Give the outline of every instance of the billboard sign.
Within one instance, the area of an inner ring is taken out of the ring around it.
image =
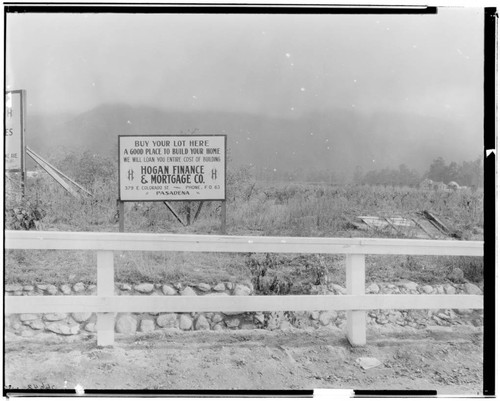
[[[24,156],[25,126],[25,90],[10,91],[5,93],[5,171],[10,172],[24,172],[24,166],[25,160]]]
[[[225,200],[226,162],[226,135],[141,135],[139,136],[119,136],[118,150],[119,154],[119,201],[178,201]]]

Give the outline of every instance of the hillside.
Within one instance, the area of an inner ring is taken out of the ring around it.
[[[482,135],[470,134],[461,127],[447,121],[418,115],[390,114],[377,113],[369,115],[348,110],[335,110],[308,114],[288,119],[239,113],[167,111],[149,107],[140,107],[121,104],[106,104],[75,116],[53,116],[33,115],[28,118],[27,144],[46,157],[59,150],[87,150],[112,156],[116,155],[117,135],[152,134],[222,133],[227,134],[231,160],[236,164],[252,164],[263,172],[270,172],[279,175],[295,173],[301,176],[309,172],[328,170],[339,176],[351,177],[354,169],[358,164],[365,171],[387,167],[394,168],[403,163],[413,169],[423,172],[436,157],[441,156],[450,161],[471,160],[481,153],[482,145]]]

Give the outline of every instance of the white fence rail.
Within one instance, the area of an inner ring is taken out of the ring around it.
[[[5,313],[97,312],[98,316],[96,328],[98,345],[112,345],[114,341],[114,314],[121,312],[221,312],[347,310],[347,336],[352,345],[366,345],[366,310],[377,309],[483,309],[483,297],[478,295],[365,295],[365,254],[483,256],[483,241],[448,241],[393,239],[273,237],[200,235],[115,233],[15,231],[5,231],[5,249],[97,250],[97,296],[55,296],[5,297]],[[342,296],[328,295],[251,296],[218,297],[188,296],[182,297],[114,296],[114,276],[113,251],[158,251],[283,253],[346,254],[346,279],[347,295]]]

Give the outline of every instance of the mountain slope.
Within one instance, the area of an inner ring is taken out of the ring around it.
[[[482,150],[482,143],[461,128],[447,121],[415,115],[380,113],[369,115],[352,111],[334,110],[328,113],[313,113],[290,119],[240,113],[166,111],[150,107],[138,107],[120,104],[106,104],[62,122],[49,117],[31,116],[28,120],[27,144],[46,156],[60,148],[71,150],[87,150],[116,157],[117,135],[162,134],[213,134],[218,133],[227,134],[231,163],[241,165],[253,165],[259,170],[281,173],[285,171],[305,173],[321,170],[330,170],[339,175],[352,176],[352,172],[358,164],[365,171],[387,167],[396,168],[401,163],[423,172],[436,157],[441,156],[450,161],[473,160]]]

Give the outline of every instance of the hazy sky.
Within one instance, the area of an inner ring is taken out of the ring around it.
[[[385,111],[403,111],[447,118],[472,129],[482,129],[483,39],[482,9],[439,9],[438,15],[244,15],[30,14],[9,14],[7,18],[7,89],[27,89],[29,112],[83,112],[103,103],[115,102],[150,105],[169,109],[242,111],[289,117],[312,111],[321,111],[333,108],[356,109],[364,112]]]

